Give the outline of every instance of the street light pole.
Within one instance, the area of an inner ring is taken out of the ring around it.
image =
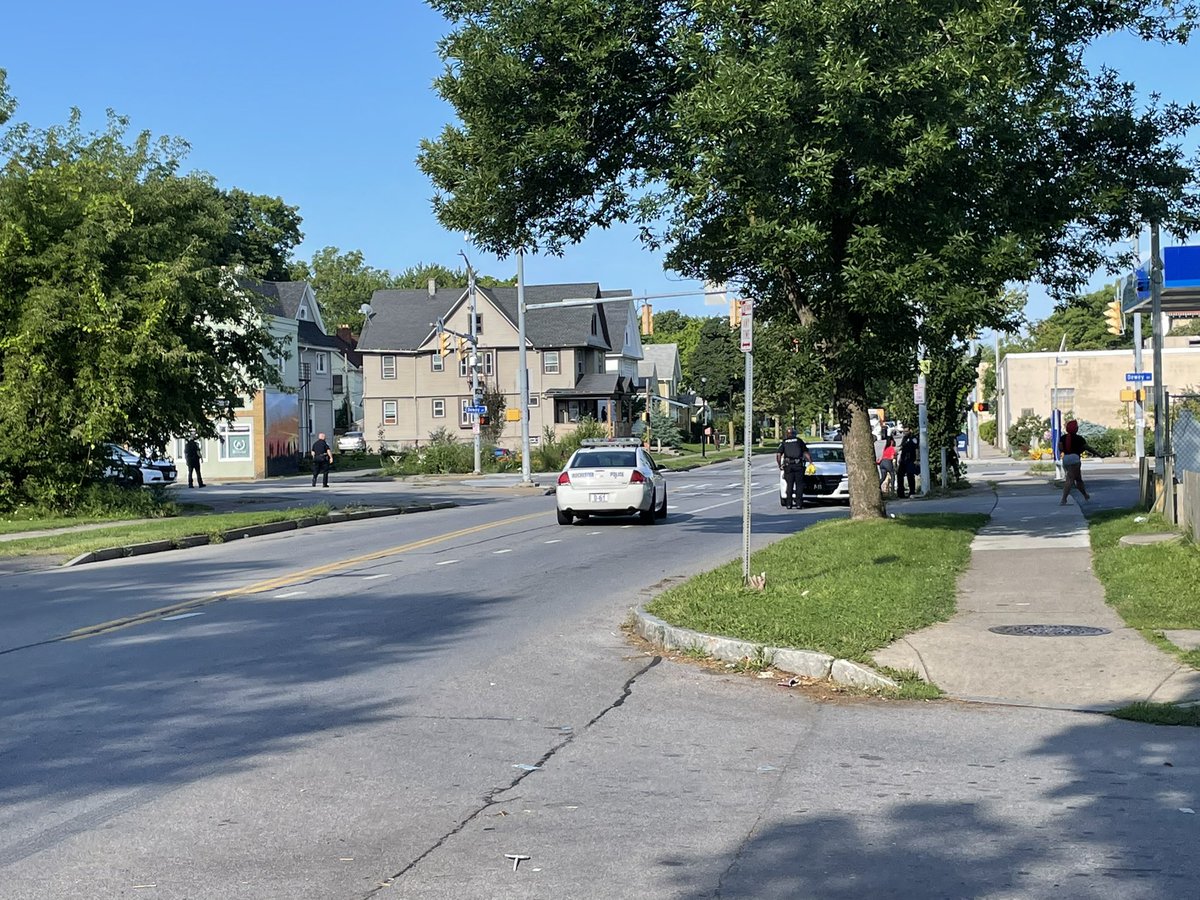
[[[468,358],[468,362],[472,391],[472,404],[477,406],[481,403],[482,393],[479,383],[479,368],[478,339],[476,325],[476,281],[474,271],[465,253],[460,253],[467,267],[468,277],[469,309],[469,326],[468,331],[470,348]],[[473,450],[474,474],[478,475],[482,473],[482,437],[478,414],[473,413]]]

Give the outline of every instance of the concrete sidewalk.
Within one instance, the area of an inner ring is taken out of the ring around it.
[[[1094,575],[1086,520],[1075,502],[1060,507],[1058,492],[1048,491],[1044,480],[1020,479],[997,484],[997,502],[990,521],[973,540],[970,566],[958,583],[958,613],[950,620],[910,635],[873,654],[878,663],[900,669],[912,669],[956,698],[1009,701],[1040,706],[1079,709],[1112,709],[1138,700],[1169,701],[1200,699],[1200,673],[1147,642],[1140,634],[1128,627],[1105,602],[1103,588]],[[1097,636],[1009,636],[989,631],[994,626],[1034,624],[1088,626],[1110,631]]]

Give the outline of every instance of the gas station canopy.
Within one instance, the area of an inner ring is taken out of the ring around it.
[[[1200,246],[1181,246],[1163,248],[1164,281],[1161,302],[1162,312],[1172,316],[1200,316]],[[1125,313],[1150,311],[1149,277],[1144,265],[1133,275],[1127,276],[1122,288],[1122,308]]]

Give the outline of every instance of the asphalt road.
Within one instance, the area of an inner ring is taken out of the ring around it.
[[[821,704],[767,682],[651,655],[627,641],[618,626],[645,589],[736,557],[741,541],[736,465],[671,475],[669,519],[651,527],[609,520],[557,527],[551,497],[492,495],[453,510],[332,526],[118,562],[0,578],[0,898],[731,897],[1182,897],[1195,890],[1200,788],[1200,743],[1193,734],[1055,711],[855,700]],[[841,510],[781,511],[769,460],[757,461],[756,546]]]

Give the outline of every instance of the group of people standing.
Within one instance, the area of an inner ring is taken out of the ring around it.
[[[329,486],[329,473],[333,460],[332,448],[327,441],[325,432],[321,432],[311,447],[309,455],[312,461],[312,486],[316,488],[318,477],[322,477],[324,488]],[[184,454],[188,472],[188,488],[194,488],[197,481],[200,488],[206,487],[201,473],[202,451],[197,435],[192,434],[185,443]]]
[[[916,476],[919,472],[919,443],[915,434],[905,433],[898,448],[893,434],[885,431],[882,448],[877,462],[881,489],[884,494],[894,493],[899,498],[916,495]],[[905,482],[907,482],[907,494],[905,490]]]

